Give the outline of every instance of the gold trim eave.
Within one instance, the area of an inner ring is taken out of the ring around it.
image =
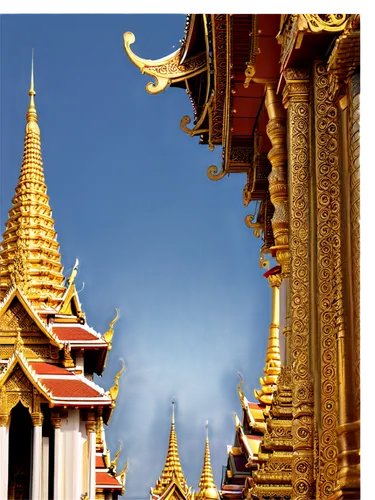
[[[163,58],[155,60],[145,59],[141,58],[134,53],[130,47],[135,41],[135,35],[130,32],[126,32],[123,36],[125,51],[132,63],[140,70],[142,74],[148,74],[154,78],[156,82],[149,82],[146,86],[146,91],[151,94],[156,94],[161,92],[166,89],[168,85],[182,81],[197,75],[207,70],[207,60],[205,51],[180,64],[180,60],[182,51],[182,47],[169,55]]]

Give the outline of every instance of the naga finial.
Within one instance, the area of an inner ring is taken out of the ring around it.
[[[119,448],[115,455],[114,459],[111,461],[109,469],[110,469],[115,475],[116,471],[117,462],[123,448],[121,440],[118,440],[119,446]]]
[[[73,268],[71,274],[67,280],[67,285],[69,286],[73,284],[78,273],[79,261],[79,260],[77,257]]]
[[[103,339],[108,343],[108,350],[111,350],[112,346],[112,340],[114,333],[114,325],[117,321],[119,317],[118,309],[116,308],[114,308],[116,314],[114,319],[110,322],[109,326],[109,330],[103,335]]]
[[[120,370],[115,377],[115,383],[108,391],[113,403],[115,403],[118,395],[119,389],[119,380],[125,369],[125,365],[123,360],[121,359],[120,359],[122,366]]]
[[[129,464],[127,459],[124,467],[120,473],[119,473],[118,477],[120,477],[120,481],[122,485],[122,488],[121,495],[124,495],[125,491],[126,475],[126,474]]]

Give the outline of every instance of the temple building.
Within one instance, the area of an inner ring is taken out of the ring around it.
[[[122,367],[111,390],[106,391],[94,382],[94,374],[101,375],[104,371],[108,354],[112,346],[115,318],[105,334],[101,335],[88,325],[75,284],[78,267],[77,260],[69,277],[65,279],[43,171],[38,118],[34,100],[34,77],[32,68],[29,106],[27,111],[23,161],[18,182],[1,244],[0,257],[0,437],[0,499],[68,500],[114,500],[124,492],[127,464],[123,470],[116,469],[119,452],[112,462],[106,445],[104,425],[108,424],[116,404]]]
[[[198,486],[199,490],[197,493],[191,489],[193,488],[188,486],[182,468],[179,457],[176,431],[175,426],[174,401],[172,403],[172,419],[168,449],[164,467],[162,472],[156,483],[155,487],[150,489],[150,500],[219,500],[220,496],[214,481],[212,470],[210,455],[210,450],[208,434],[208,422],[206,422],[206,439],[204,457],[201,477]]]
[[[267,277],[273,291],[273,309],[264,376],[251,401],[239,390],[243,412],[242,421],[236,417],[234,446],[228,447],[228,462],[220,490],[223,497],[259,500],[359,499],[360,495],[360,192],[359,176],[360,15],[351,14],[189,14],[187,18],[183,40],[176,52],[155,61],[139,57],[133,50],[135,35],[129,32],[124,33],[124,47],[129,58],[141,72],[155,79],[145,87],[149,93],[156,94],[170,87],[179,87],[187,92],[192,103],[193,117],[183,116],[179,127],[191,137],[198,136],[200,144],[222,148],[222,163],[208,167],[207,176],[216,182],[229,174],[242,174],[244,178],[242,201],[250,212],[244,222],[261,241],[260,268],[273,268]],[[274,321],[279,313],[279,325]]]

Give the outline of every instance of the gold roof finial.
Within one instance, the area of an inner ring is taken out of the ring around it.
[[[208,432],[208,420],[206,420],[206,438],[204,458],[202,472],[199,484],[199,491],[196,498],[203,499],[205,498],[210,499],[219,499],[218,491],[214,482],[210,457],[210,450]]]
[[[26,116],[27,123],[26,128],[26,132],[30,131],[34,131],[35,133],[40,134],[40,130],[38,124],[38,118],[34,100],[34,97],[36,94],[34,87],[34,52],[32,48],[31,78],[29,94],[30,98],[29,107]]]
[[[79,261],[79,260],[77,257],[75,263],[69,278],[67,280],[67,284],[68,288],[71,284],[74,284],[75,279],[78,273]]]
[[[112,340],[114,333],[114,325],[117,321],[119,317],[118,309],[116,308],[114,308],[115,312],[115,318],[110,322],[109,326],[109,330],[103,335],[103,339],[108,343],[108,350],[111,350],[112,346]]]
[[[280,346],[279,339],[280,315],[280,300],[279,296],[282,279],[280,266],[276,266],[264,274],[268,279],[272,292],[272,317],[269,332],[268,343],[264,371],[265,376],[260,378],[261,390],[254,390],[254,394],[260,403],[265,404],[268,410],[272,402],[273,394],[276,389],[276,382],[281,370]]]
[[[34,59],[32,55],[30,88],[29,92],[30,100],[26,116],[26,126],[24,140],[24,150],[21,171],[7,222],[0,249],[0,299],[5,296],[12,283],[21,288],[29,301],[41,311],[50,307],[57,309],[60,304],[65,291],[61,260],[54,224],[45,182],[41,151],[40,132],[34,98],[35,94],[34,81]]]
[[[116,471],[117,462],[123,448],[121,440],[118,440],[119,446],[119,448],[115,455],[114,459],[111,461],[109,469],[110,469],[115,475]]]
[[[123,360],[121,359],[120,359],[122,366],[119,372],[116,374],[115,379],[115,383],[108,391],[110,396],[112,400],[112,402],[114,405],[118,396],[119,388],[119,380],[125,369],[125,365]]]
[[[161,475],[157,481],[155,487],[152,491],[152,494],[160,496],[165,492],[170,483],[174,480],[176,480],[181,488],[184,494],[188,493],[189,489],[187,485],[181,465],[178,452],[177,438],[175,428],[175,412],[174,408],[175,402],[173,397],[172,402],[172,410],[171,427],[168,450],[164,468]]]

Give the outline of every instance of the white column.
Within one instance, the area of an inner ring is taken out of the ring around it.
[[[62,434],[64,451],[63,464],[62,462],[61,472],[63,476],[63,495],[59,500],[65,499],[74,500],[79,500],[83,492],[82,489],[82,482],[83,468],[82,461],[83,457],[82,436],[80,429],[80,411],[77,409],[68,409],[68,417],[62,421]]]
[[[41,500],[48,500],[49,478],[49,437],[42,437],[42,464],[41,487]]]
[[[88,439],[88,455],[89,453],[88,462],[88,468],[89,482],[88,480],[89,488],[89,500],[95,500],[96,486],[96,425],[95,416],[90,414],[89,413],[88,418],[89,419],[86,423],[86,427]]]
[[[54,486],[53,488],[54,496],[53,495],[54,500],[59,500],[62,498],[61,485],[61,479],[63,476],[62,466],[61,437],[61,419],[59,413],[53,411],[51,418],[51,422],[54,429]]]
[[[38,412],[34,412],[32,415],[32,420],[34,425],[33,434],[33,442],[32,465],[32,500],[40,500],[41,494],[41,483],[42,461],[42,425],[43,417],[42,413]]]
[[[0,498],[8,499],[8,468],[9,446],[9,429],[7,425],[9,419],[8,415],[0,415],[0,473]]]

